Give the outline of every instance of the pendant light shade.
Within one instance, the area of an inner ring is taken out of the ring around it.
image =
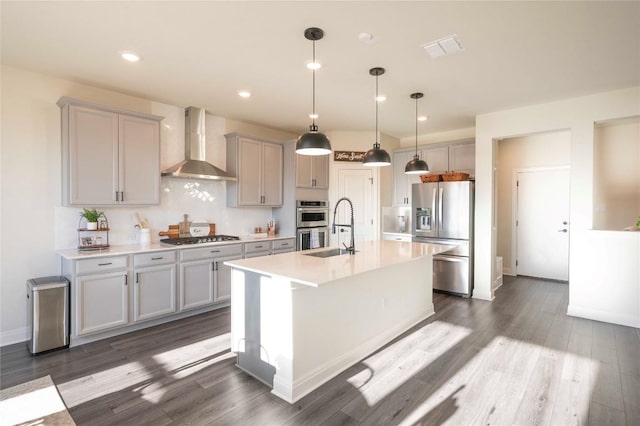
[[[318,132],[318,128],[315,122],[316,113],[315,112],[315,66],[312,70],[313,78],[312,117],[312,124],[309,128],[309,132],[303,134],[296,140],[296,153],[303,155],[329,155],[332,151],[330,141],[323,133]],[[306,29],[304,33],[305,38],[313,42],[313,62],[315,65],[315,42],[323,38],[324,32],[319,28],[312,27]]]
[[[376,67],[369,70],[370,75],[375,76],[376,80],[375,107],[376,114],[375,119],[375,136],[376,140],[372,148],[363,156],[363,166],[375,167],[388,166],[391,164],[391,159],[389,153],[385,150],[380,148],[380,145],[378,141],[378,76],[384,74],[385,69],[380,67]]]
[[[410,97],[416,101],[415,131],[415,154],[412,160],[407,163],[405,167],[405,174],[420,174],[418,175],[429,173],[429,169],[427,163],[419,157],[417,148],[418,136],[418,99],[423,98],[423,93],[418,92],[410,94]]]

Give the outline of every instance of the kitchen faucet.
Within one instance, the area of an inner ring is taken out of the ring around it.
[[[346,197],[341,197],[337,202],[334,208],[333,216],[332,233],[335,234],[336,232],[336,227],[349,227],[351,231],[351,237],[350,246],[348,247],[343,243],[348,253],[352,255],[355,254],[354,229],[354,218],[353,205],[350,199]],[[348,202],[350,206],[350,224],[336,224],[336,217],[337,209],[339,205],[342,201]]]

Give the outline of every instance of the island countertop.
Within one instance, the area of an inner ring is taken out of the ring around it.
[[[317,287],[323,284],[367,272],[411,261],[417,258],[431,256],[449,250],[452,246],[421,243],[376,240],[363,242],[356,245],[356,255],[347,254],[323,258],[306,255],[310,253],[332,249],[327,247],[318,249],[286,253],[270,256],[228,261],[225,264],[237,269],[253,272],[264,275],[284,277],[301,284]]]

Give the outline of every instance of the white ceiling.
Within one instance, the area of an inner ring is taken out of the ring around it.
[[[132,2],[47,2],[1,1],[1,55],[3,64],[30,69],[113,90],[180,106],[200,106],[213,114],[299,133],[307,129],[311,107],[311,72],[304,65],[312,56],[312,43],[302,36],[307,27],[316,26],[325,30],[325,38],[316,43],[317,59],[324,65],[317,73],[317,107],[319,131],[375,129],[374,79],[367,70],[378,65],[388,71],[379,78],[380,91],[389,99],[380,105],[379,130],[399,138],[414,135],[415,102],[408,97],[414,91],[425,92],[419,111],[431,118],[420,126],[420,134],[472,127],[477,114],[610,90],[640,85],[640,2],[359,2],[272,2],[154,1]],[[465,50],[454,55],[431,60],[420,46],[424,43],[456,33]],[[136,64],[123,63],[116,52],[131,49],[142,54],[145,60]],[[369,45],[357,40],[359,32],[371,32],[378,41]],[[254,96],[247,100],[237,97],[238,89],[249,89]]]

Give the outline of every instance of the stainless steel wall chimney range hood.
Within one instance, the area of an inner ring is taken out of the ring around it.
[[[205,159],[206,140],[205,137],[205,110],[197,107],[188,107],[185,111],[185,160],[173,166],[162,171],[161,175],[165,176],[194,179],[221,180],[236,180],[236,178],[230,175],[223,170],[209,163]]]

